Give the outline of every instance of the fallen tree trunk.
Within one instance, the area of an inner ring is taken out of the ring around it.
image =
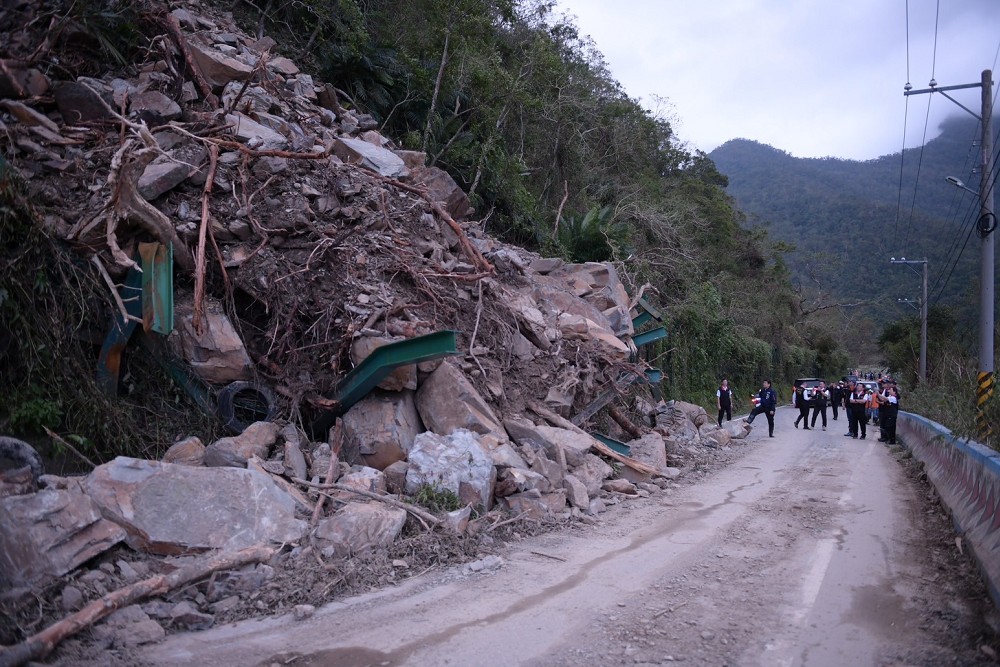
[[[218,570],[242,566],[251,563],[269,560],[276,552],[276,548],[257,545],[237,552],[221,553],[199,562],[181,568],[167,575],[158,575],[132,584],[93,601],[77,612],[51,625],[17,645],[0,649],[0,667],[14,667],[47,656],[59,642],[104,618],[116,610],[149,596],[164,594],[176,588],[202,578]]]
[[[652,475],[660,475],[661,471],[654,467],[627,456],[620,454],[594,438],[574,424],[548,409],[536,403],[532,403],[527,407],[554,425],[574,432],[586,438],[590,443],[591,448],[639,472]]]

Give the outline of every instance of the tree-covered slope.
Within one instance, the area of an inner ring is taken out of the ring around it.
[[[976,322],[980,239],[971,231],[979,211],[975,196],[945,182],[946,176],[955,176],[977,191],[979,175],[971,171],[980,158],[973,144],[980,130],[976,120],[956,115],[941,126],[941,134],[923,147],[867,161],[795,158],[775,148],[743,139],[728,141],[709,155],[729,182],[727,191],[755,224],[767,228],[772,237],[795,245],[787,257],[793,279],[809,297],[841,303],[867,302],[852,312],[881,323],[900,317],[898,298],[917,299],[920,295],[920,278],[902,266],[890,265],[890,257],[927,258],[930,278],[930,302],[947,306],[961,322]]]

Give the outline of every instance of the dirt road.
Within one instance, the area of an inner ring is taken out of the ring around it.
[[[601,522],[526,539],[466,567],[427,573],[396,587],[330,605],[302,622],[286,616],[219,627],[203,633],[174,635],[142,656],[155,665],[180,665],[493,666],[661,665],[676,662],[692,665],[826,666],[992,664],[998,618],[967,560],[960,555],[949,525],[920,482],[909,477],[897,457],[870,434],[868,440],[845,439],[843,418],[824,431],[792,429],[793,411],[782,408],[774,440],[759,427],[734,453],[728,464],[678,488],[650,498],[624,501],[599,517]]]

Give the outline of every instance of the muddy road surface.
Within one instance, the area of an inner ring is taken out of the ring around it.
[[[726,665],[737,666],[895,666],[996,664],[998,616],[943,512],[905,454],[877,442],[877,431],[866,440],[847,439],[843,417],[824,430],[794,430],[792,410],[782,408],[773,440],[759,424],[745,444],[737,445],[726,464],[702,473],[687,471],[687,482],[654,497],[623,501],[600,516],[599,521],[521,540],[465,566],[422,574],[398,586],[335,603],[298,622],[289,616],[242,622],[199,633],[178,634],[144,650],[142,658],[153,665],[440,666]]]

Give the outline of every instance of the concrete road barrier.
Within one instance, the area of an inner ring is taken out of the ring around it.
[[[958,531],[970,548],[981,569],[995,605],[1000,609],[1000,453],[976,442],[959,438],[942,425],[915,414],[899,412],[897,432],[903,443],[924,466],[928,477],[951,515]]]

